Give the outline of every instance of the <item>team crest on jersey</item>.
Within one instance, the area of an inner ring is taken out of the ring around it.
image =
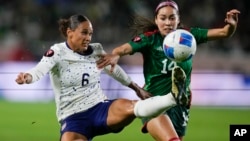
[[[54,55],[54,51],[51,49],[47,50],[44,54],[44,56],[48,57],[52,57]]]
[[[139,36],[137,36],[133,38],[132,41],[135,42],[140,42],[141,41],[141,37]]]

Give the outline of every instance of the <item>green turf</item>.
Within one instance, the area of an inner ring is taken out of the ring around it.
[[[3,141],[54,141],[58,141],[59,132],[58,127],[59,129],[59,125],[56,120],[54,103],[18,103],[12,103],[1,101],[0,104],[1,119],[0,122],[0,140]]]
[[[3,141],[59,141],[59,125],[56,120],[55,111],[55,106],[53,102],[45,103],[13,103],[4,101],[0,101],[0,140]],[[246,108],[212,107],[198,107],[194,106],[191,111],[190,120],[185,141],[196,141],[200,140],[205,141],[229,141],[229,124],[250,124],[250,108]],[[141,124],[139,120],[135,120],[132,124],[125,128],[122,133],[116,134],[109,134],[104,136],[100,136],[96,137],[93,141],[150,141],[154,140],[147,134],[143,134],[140,132]]]

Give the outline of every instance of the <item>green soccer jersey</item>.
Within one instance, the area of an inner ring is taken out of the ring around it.
[[[180,66],[185,72],[187,76],[187,80],[186,85],[188,89],[189,87],[192,68],[192,60],[190,59],[184,62],[178,63],[175,62],[170,60],[165,56],[162,45],[164,37],[160,34],[158,30],[156,30],[151,32],[147,32],[138,36],[137,36],[131,41],[129,43],[132,47],[132,54],[138,52],[142,53],[142,54],[144,61],[143,66],[143,70],[145,82],[145,89],[154,95],[164,95],[170,92],[172,87],[171,72],[172,68],[176,65]],[[197,44],[203,43],[207,41],[207,29],[193,28],[192,27],[189,31],[193,34],[196,40]],[[190,95],[190,91],[188,90],[188,91]]]

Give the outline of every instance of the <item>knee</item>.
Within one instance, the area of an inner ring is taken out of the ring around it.
[[[112,110],[116,111],[118,113],[122,113],[124,115],[130,116],[134,115],[134,106],[136,102],[137,101],[125,99],[118,99],[120,100],[116,100],[112,105]]]

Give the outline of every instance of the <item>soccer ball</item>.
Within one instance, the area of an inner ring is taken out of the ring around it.
[[[168,58],[173,61],[178,62],[182,62],[190,59],[195,55],[196,49],[196,41],[194,37],[189,31],[181,29],[178,29],[172,32],[171,32],[165,36],[163,43],[163,50],[167,58]]]

